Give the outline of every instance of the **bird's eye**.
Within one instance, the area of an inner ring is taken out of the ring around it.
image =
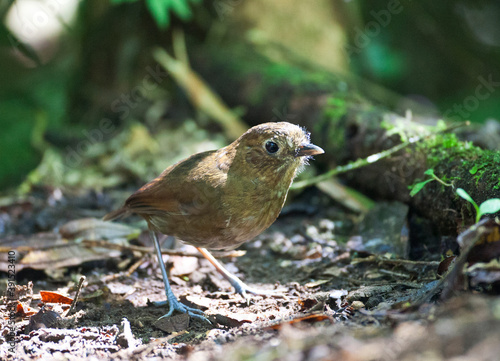
[[[265,145],[265,147],[267,151],[269,154],[273,154],[277,152],[279,149],[279,148],[278,144],[272,141],[267,141]]]

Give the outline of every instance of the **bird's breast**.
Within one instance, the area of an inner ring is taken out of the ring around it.
[[[269,227],[277,218],[285,202],[288,190],[288,186],[270,188],[265,185],[266,182],[261,179],[254,178],[242,189],[236,194],[232,194],[227,197],[225,203],[225,208],[227,211],[227,221],[228,231],[236,241],[246,241],[251,239]]]

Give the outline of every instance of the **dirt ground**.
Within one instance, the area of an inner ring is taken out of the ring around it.
[[[359,217],[319,201],[316,194],[307,194],[308,204],[299,200],[287,208],[277,222],[264,233],[242,247],[246,252],[243,256],[221,258],[227,268],[253,287],[275,292],[268,296],[251,296],[248,302],[240,295],[234,293],[229,283],[220,276],[206,260],[189,256],[165,256],[174,293],[186,304],[204,310],[210,323],[179,314],[160,320],[166,309],[151,304],[165,299],[161,274],[153,255],[124,252],[73,266],[44,271],[27,268],[18,272],[15,302],[23,304],[24,310],[17,310],[13,329],[8,309],[12,304],[2,281],[0,356],[1,360],[159,360],[347,360],[351,361],[386,360],[500,360],[500,300],[491,289],[470,288],[466,291],[456,291],[445,301],[439,299],[439,294],[425,298],[438,282],[438,257],[413,261],[397,258],[386,253],[378,254],[361,249],[353,236]],[[81,274],[86,276],[75,310],[67,316],[69,305],[40,301],[40,290],[47,290],[74,297]],[[145,232],[137,240],[149,246]],[[62,223],[74,216],[66,213],[57,223]],[[16,333],[15,341],[8,343],[10,330]],[[195,248],[179,245],[189,255]],[[4,248],[13,239],[8,237],[1,242]],[[15,207],[3,209],[12,215]],[[31,217],[35,215],[37,207],[33,205]],[[139,266],[127,274],[133,264]]]

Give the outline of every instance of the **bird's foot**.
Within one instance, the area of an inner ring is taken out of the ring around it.
[[[216,269],[225,279],[229,281],[237,293],[241,294],[246,300],[248,305],[249,301],[248,293],[257,295],[274,296],[284,296],[278,292],[269,291],[265,291],[254,288],[247,285],[236,276],[229,272],[219,261],[215,259],[207,249],[203,248],[197,247],[197,249]]]
[[[168,304],[169,310],[165,315],[161,316],[158,320],[169,317],[176,311],[187,314],[191,317],[207,322],[211,324],[211,323],[206,316],[203,311],[195,308],[189,307],[183,304],[174,297],[172,297],[165,301],[154,302],[154,306],[164,306]]]
[[[247,284],[242,281],[237,277],[231,274],[232,277],[228,280],[233,287],[237,293],[241,294],[247,301],[248,304],[250,298],[248,294],[267,296],[278,296],[282,295],[280,292],[276,291],[267,290],[263,290],[248,286]]]
[[[171,316],[175,310],[186,314],[191,317],[195,318],[211,323],[207,318],[204,313],[204,312],[198,309],[189,307],[179,302],[173,293],[168,280],[168,275],[166,271],[165,265],[163,261],[159,242],[156,233],[152,230],[150,230],[150,237],[153,242],[159,263],[161,271],[165,289],[167,300],[162,302],[155,302],[155,304],[160,306],[164,305],[168,303],[169,310],[166,314],[159,318],[160,319],[166,318]]]

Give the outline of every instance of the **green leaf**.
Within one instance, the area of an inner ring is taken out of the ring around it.
[[[417,193],[421,191],[426,184],[434,180],[435,179],[428,179],[428,180],[414,184],[411,188],[410,195],[412,197],[416,195]]]
[[[424,173],[426,175],[434,176],[435,174],[434,175],[434,171],[431,167],[431,169],[427,169]]]
[[[469,173],[472,175],[476,174],[479,168],[479,165],[477,164],[475,164],[472,169],[469,170]]]
[[[190,9],[188,5],[188,0],[169,0],[166,2],[170,3],[170,5],[174,13],[180,18],[185,21],[190,19],[192,14]]]
[[[461,188],[458,188],[456,191],[457,194],[464,199],[471,203],[474,207],[476,211],[476,223],[478,223],[480,219],[481,216],[479,208],[477,204],[465,190]]]
[[[500,198],[495,198],[487,200],[480,205],[479,210],[480,215],[488,214],[492,214],[497,212],[500,211]]]
[[[190,20],[193,15],[189,6],[189,2],[196,3],[200,3],[200,0],[145,0],[146,6],[160,29],[166,29],[170,23],[170,11],[176,15],[181,19],[185,21]],[[139,1],[137,0],[110,0],[114,4],[129,3]]]
[[[155,20],[159,28],[164,29],[168,27],[170,21],[169,10],[169,0],[146,0],[146,5],[151,14]]]
[[[167,28],[170,22],[170,18],[169,14],[171,10],[175,14],[182,20],[187,21],[192,17],[192,13],[189,4],[190,0],[146,0],[146,4],[148,8],[155,20],[158,26],[163,29]],[[191,0],[191,2],[200,2],[197,0]]]
[[[457,194],[461,197],[474,205],[476,205],[477,206],[475,202],[471,197],[464,189],[460,188],[459,187],[456,191]]]

